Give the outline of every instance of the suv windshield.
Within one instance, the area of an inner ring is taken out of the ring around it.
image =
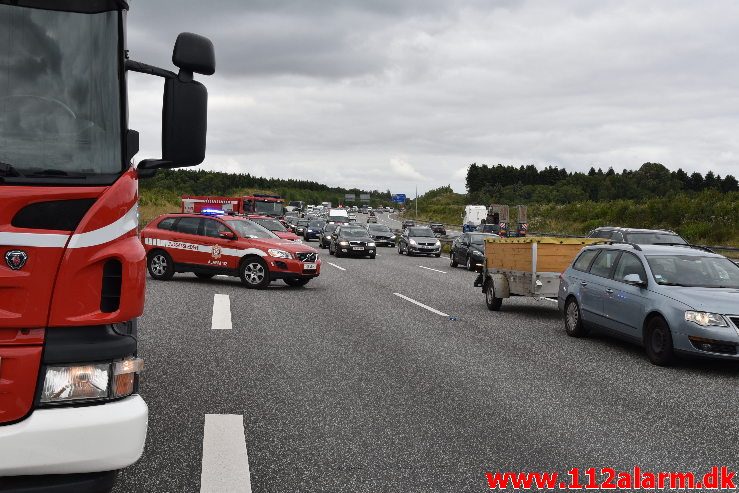
[[[361,228],[350,228],[352,229],[343,228],[341,231],[341,236],[346,237],[366,237],[367,235],[366,231],[365,231]]]
[[[370,232],[383,233],[392,233],[392,231],[388,226],[384,225],[371,225],[367,227]]]
[[[672,256],[646,256],[655,281],[661,285],[671,285],[693,287],[722,288],[739,288],[739,267],[727,258],[719,257],[708,257],[681,255]]]
[[[31,183],[43,179],[45,183],[112,183],[123,170],[119,68],[118,35],[119,12],[115,11],[92,14],[84,14],[0,5],[0,122],[0,181],[11,183]]]
[[[267,229],[271,231],[279,231],[283,232],[288,230],[278,221],[273,219],[253,219],[254,222]]]
[[[235,230],[240,237],[247,238],[277,238],[277,236],[267,229],[254,222],[247,220],[230,220],[226,223]]]
[[[624,233],[625,241],[629,243],[638,244],[688,244],[683,238],[676,234],[655,232],[640,232],[638,233]]]
[[[409,236],[412,237],[435,237],[432,230],[429,228],[424,228],[426,227],[422,228],[410,228],[409,231]]]

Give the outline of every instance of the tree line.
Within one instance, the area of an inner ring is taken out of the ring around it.
[[[637,170],[625,170],[617,173],[611,168],[605,171],[592,167],[587,173],[573,172],[554,166],[548,166],[540,170],[534,165],[516,167],[499,164],[494,166],[474,164],[469,165],[466,180],[467,191],[472,202],[481,203],[498,202],[527,203],[548,203],[563,204],[586,201],[598,202],[625,199],[639,200],[676,194],[709,191],[726,193],[739,191],[739,183],[733,175],[720,176],[710,171],[704,175],[697,172],[689,174],[683,170],[671,171],[660,163],[645,163]]]

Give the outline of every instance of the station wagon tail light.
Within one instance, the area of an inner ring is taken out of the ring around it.
[[[728,327],[728,324],[722,315],[714,313],[693,311],[685,311],[685,320],[704,327]]]

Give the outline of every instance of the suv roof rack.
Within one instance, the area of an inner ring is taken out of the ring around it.
[[[638,251],[642,251],[642,249],[638,244],[625,242],[613,241],[606,241],[605,244],[610,245],[627,245],[632,247],[633,248]]]

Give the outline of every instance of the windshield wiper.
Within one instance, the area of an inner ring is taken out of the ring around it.
[[[87,178],[87,175],[80,173],[71,173],[63,170],[53,169],[48,169],[40,171],[35,172],[25,175],[29,177],[40,178],[68,178],[72,179],[77,178]]]

